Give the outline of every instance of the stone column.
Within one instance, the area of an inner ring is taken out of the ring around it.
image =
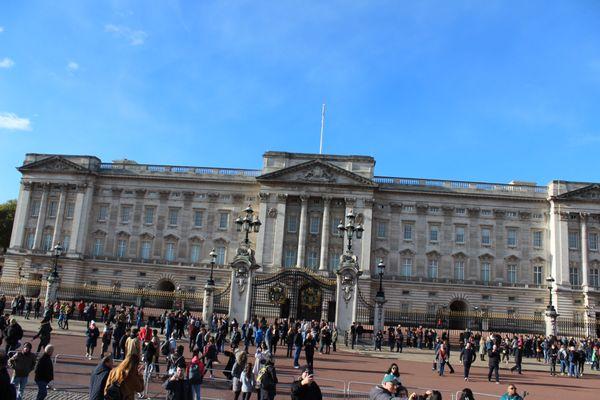
[[[36,229],[34,239],[34,244],[33,249],[38,251],[41,247],[42,238],[43,234],[47,204],[48,196],[50,188],[49,184],[44,184],[42,196],[38,213],[38,217],[36,225]]]
[[[550,246],[551,270],[550,274],[556,281],[554,301],[553,303],[557,312],[560,312],[559,289],[564,286],[569,287],[569,260],[568,237],[568,221],[569,215],[561,210],[560,205],[551,200],[550,219]]]
[[[52,244],[55,245],[60,242],[61,233],[62,229],[62,225],[64,214],[65,205],[66,199],[66,187],[62,185],[59,200],[58,207],[55,218],[55,221]]]
[[[283,267],[283,245],[285,233],[286,204],[287,194],[277,194],[277,214],[275,222],[275,227],[273,247],[273,267]],[[264,226],[261,230],[265,230]]]
[[[77,194],[75,208],[75,216],[73,222],[73,227],[71,240],[74,244],[73,249],[73,253],[84,254],[85,252],[85,247],[87,236],[88,224],[91,217],[92,219],[91,212],[93,197],[93,193],[94,189],[92,184],[85,184],[77,186]]]
[[[32,183],[22,181],[19,193],[11,237],[10,248],[25,248],[24,239],[25,229],[29,215],[29,207],[31,196]]]
[[[269,197],[269,193],[260,192],[259,194],[260,202],[258,216],[264,224],[258,233],[256,241],[256,260],[257,264],[263,266],[263,257],[265,245],[265,236],[267,220],[267,209]]]
[[[211,282],[207,282],[206,286],[205,284],[203,303],[203,318],[204,322],[210,323],[214,309],[214,292],[215,286]]]
[[[557,324],[556,322],[558,315],[555,309],[553,308],[548,308],[545,313],[545,332],[546,336],[557,336]]]
[[[297,264],[296,262],[296,267],[305,267],[305,259],[306,237],[307,211],[308,207],[308,196],[300,196],[301,204],[301,210],[299,227],[298,232]]]
[[[330,213],[329,209],[331,198],[329,197],[322,197],[324,206],[323,213],[322,226],[321,235],[321,239],[320,260],[319,271],[324,272],[328,271],[328,251],[330,232]]]
[[[69,249],[67,253],[77,253],[79,246],[79,237],[81,233],[83,208],[85,193],[85,187],[77,184],[76,191],[76,198],[71,233],[71,244]]]
[[[587,225],[588,213],[580,213],[580,232],[581,248],[582,280],[583,302],[585,310],[584,315],[584,324],[586,328],[586,332],[590,332],[591,328],[589,310],[590,306],[589,297],[589,271],[588,248],[588,238]]]
[[[384,295],[381,296],[377,295],[374,300],[375,300],[374,319],[373,339],[375,343],[375,336],[377,332],[381,330],[385,334],[384,330],[385,324],[385,314],[384,305],[387,301]]]
[[[373,198],[364,199],[363,221],[364,232],[361,241],[361,258],[359,266],[360,270],[363,271],[362,278],[368,279],[371,275],[370,269],[371,261],[371,241],[373,229],[372,213],[373,211]],[[415,270],[416,272],[416,265]]]
[[[46,309],[51,306],[56,302],[59,286],[60,281],[59,276],[52,273],[48,277],[47,282],[46,295],[44,301],[44,308]]]

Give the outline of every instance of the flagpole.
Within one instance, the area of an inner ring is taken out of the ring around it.
[[[320,140],[320,147],[319,154],[322,154],[323,148],[323,136],[324,128],[325,110],[325,104],[322,104],[322,116],[321,121]]]

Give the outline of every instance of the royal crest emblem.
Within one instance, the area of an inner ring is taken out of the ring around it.
[[[273,304],[277,304],[279,305],[284,304],[287,298],[287,289],[282,285],[280,283],[276,283],[276,284],[270,287],[268,291],[269,299]]]

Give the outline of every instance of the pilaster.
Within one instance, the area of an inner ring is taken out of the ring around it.
[[[305,267],[305,260],[306,238],[306,233],[308,201],[308,196],[300,196],[301,204],[301,209],[299,230],[298,241],[297,256],[297,260],[296,267]]]
[[[16,209],[10,244],[10,248],[24,248],[24,235],[27,222],[31,197],[32,186],[31,182],[21,181],[20,189],[17,204],[17,209]]]
[[[36,229],[34,239],[34,243],[33,250],[40,250],[43,233],[46,213],[48,197],[50,188],[50,185],[46,183],[42,185],[43,190],[41,199],[40,206],[38,213],[38,218],[36,224]]]

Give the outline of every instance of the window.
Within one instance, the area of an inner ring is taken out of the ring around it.
[[[543,232],[541,231],[534,231],[533,234],[533,247],[538,248],[542,248],[543,246]]]
[[[131,206],[122,206],[121,211],[121,223],[126,224],[130,222],[131,212]]]
[[[154,216],[155,208],[153,207],[146,207],[144,211],[144,224],[150,225],[153,224],[154,220]]]
[[[409,277],[412,276],[412,258],[403,258],[402,263],[401,276],[405,277]]]
[[[540,213],[533,213],[532,216],[533,219],[541,219],[543,215]]]
[[[596,288],[600,287],[600,270],[596,268],[592,268],[589,272],[589,285],[592,287]]]
[[[290,233],[296,233],[298,228],[298,226],[297,215],[293,214],[291,214],[287,216],[287,232]],[[337,224],[336,226],[336,233],[337,231]]]
[[[437,279],[438,275],[438,260],[436,259],[430,259],[428,265],[428,278],[435,279]]]
[[[63,240],[61,246],[62,244],[63,250],[64,252],[68,251],[70,244],[70,234],[69,236],[68,234],[63,236]]]
[[[439,232],[439,226],[435,225],[431,225],[429,229],[429,241],[432,242],[438,242]]]
[[[119,239],[117,243],[117,257],[124,258],[122,257],[126,257],[127,253],[127,240],[125,239]]]
[[[569,278],[571,285],[580,285],[579,276],[579,268],[575,266],[571,266],[570,268],[569,266]]]
[[[338,227],[341,222],[341,219],[338,215],[338,217],[332,217],[331,222],[331,226],[330,230],[332,235],[337,235],[338,233]]]
[[[141,242],[141,246],[140,255],[142,259],[146,260],[150,259],[151,255],[151,241],[149,240],[145,240]]]
[[[427,307],[427,311],[425,311],[429,314],[435,314],[437,312],[437,308],[435,304],[428,304]]]
[[[488,228],[482,228],[481,231],[481,244],[486,246],[491,245],[491,230]]]
[[[404,313],[408,313],[409,311],[409,303],[402,303],[401,306],[401,312]]]
[[[295,265],[296,261],[296,250],[292,249],[288,249],[285,253],[284,260],[284,267],[289,268],[293,267]]]
[[[106,221],[108,216],[108,205],[100,205],[98,211],[98,221]]]
[[[456,210],[456,214],[458,215],[462,215],[466,214],[466,209],[464,208],[457,208]]]
[[[439,213],[440,208],[438,207],[429,207],[429,212],[433,214],[435,214]]]
[[[320,217],[316,216],[311,216],[310,218],[309,229],[309,233],[315,235],[319,234],[320,221]]]
[[[53,200],[50,200],[48,203],[48,209],[47,207],[48,213],[48,217],[52,218],[56,217],[57,207],[57,202]]]
[[[229,217],[229,213],[225,212],[221,212],[219,215],[219,229],[227,229],[228,227]]]
[[[507,231],[507,246],[512,247],[516,247],[517,245],[517,230],[514,228],[509,228]]]
[[[517,265],[515,264],[508,264],[507,269],[507,278],[509,283],[513,284],[517,283]]]
[[[377,225],[377,238],[386,238],[387,232],[387,223],[383,221],[379,221]]]
[[[465,241],[465,228],[462,226],[457,226],[455,229],[455,242],[459,244],[463,244]]]
[[[40,201],[38,200],[35,200],[31,202],[30,215],[32,217],[38,217],[39,213],[40,205]]]
[[[225,264],[226,254],[226,249],[224,246],[220,246],[216,248],[217,257],[216,262],[216,263],[220,265],[224,265]]]
[[[26,242],[26,248],[31,250],[32,248],[33,250],[35,235],[33,232],[29,232],[27,235]]]
[[[412,205],[406,205],[402,207],[405,212],[410,212],[414,211],[414,206]]]
[[[457,280],[464,280],[464,274],[465,262],[462,260],[456,260],[454,263],[454,279]]]
[[[506,214],[507,217],[511,218],[515,218],[517,216],[517,212],[513,211],[507,211]]]
[[[338,268],[339,267],[339,263],[340,253],[335,252],[331,252],[329,255],[329,266],[330,270],[334,270]]]
[[[170,262],[175,260],[176,256],[176,248],[175,243],[171,242],[167,242],[169,243],[166,243],[165,252],[165,259]]]
[[[542,285],[543,273],[543,267],[539,265],[535,265],[533,269],[533,281],[534,285]]]
[[[96,238],[94,242],[93,253],[94,256],[102,256],[104,253],[104,239],[102,238]]]
[[[179,209],[174,208],[170,208],[172,209],[169,209],[168,219],[169,223],[170,226],[174,226],[178,225],[178,221]]]
[[[308,268],[316,269],[318,264],[318,252],[313,249],[308,251],[307,264]]]
[[[568,236],[568,243],[569,249],[573,250],[577,250],[579,246],[578,247],[579,237],[579,233],[576,231],[569,231]]]
[[[202,227],[203,225],[203,219],[204,215],[203,211],[199,210],[195,210],[194,213],[194,226],[197,227]]]
[[[407,223],[403,225],[403,237],[405,241],[412,241],[413,239],[413,224]]]
[[[197,263],[200,261],[201,257],[201,247],[199,243],[195,243],[191,245],[190,252],[190,259],[192,263]]]
[[[50,233],[44,233],[42,243],[42,250],[45,251],[50,251],[52,248],[52,234]]]
[[[481,215],[484,216],[491,216],[492,214],[492,210],[488,209],[482,209],[480,212]]]
[[[481,263],[481,280],[484,282],[490,282],[490,263],[486,261],[485,261]]]
[[[594,232],[590,232],[588,235],[588,246],[590,251],[597,251],[598,249],[598,234]]]
[[[72,202],[67,202],[66,207],[65,214],[65,218],[68,219],[72,219],[74,216],[74,212],[75,204]]]

